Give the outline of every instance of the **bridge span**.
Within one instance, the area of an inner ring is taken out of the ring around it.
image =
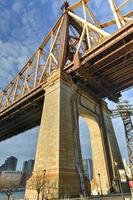
[[[120,92],[133,86],[133,59],[132,55],[133,51],[133,22],[131,22],[115,33],[93,49],[85,51],[80,57],[79,53],[74,55],[73,54],[73,59],[70,63],[66,65],[61,69],[70,75],[73,81],[77,82],[88,90],[91,90],[94,96],[101,98],[108,98],[113,101],[117,102],[120,96]],[[28,83],[26,75],[23,79],[23,68],[17,77],[23,80],[23,85],[16,85],[16,80],[10,83],[8,87],[1,93],[0,114],[0,141],[1,141],[26,130],[36,126],[40,124],[42,109],[45,93],[44,87],[47,82],[47,76],[39,83],[37,82],[34,88],[34,84],[36,71],[34,71],[32,85],[26,90],[26,82]],[[29,61],[26,66],[30,63],[34,62],[34,56]],[[37,51],[37,53],[42,46],[41,45]],[[37,60],[38,64],[38,69],[40,64]],[[20,94],[17,94],[17,89]],[[31,75],[29,72],[29,78]],[[41,76],[39,74],[39,79]],[[29,68],[24,69],[28,70]],[[22,91],[25,89],[25,92]]]
[[[107,194],[111,192],[113,186],[116,191],[118,191],[117,171],[115,162],[118,168],[123,169],[122,161],[118,145],[107,106],[103,99],[106,98],[118,103],[121,92],[133,86],[133,12],[122,15],[120,8],[127,4],[127,0],[118,7],[114,0],[108,0],[115,18],[108,22],[100,23],[88,5],[89,0],[81,0],[69,6],[68,2],[64,1],[62,8],[62,14],[36,51],[17,75],[0,94],[0,141],[4,140],[14,135],[16,135],[40,124],[40,130],[36,154],[35,165],[33,175],[28,181],[26,188],[26,198],[33,200],[37,198],[37,194],[32,184],[38,176],[42,176],[44,182],[44,172],[46,172],[46,179],[51,186],[56,186],[57,191],[51,191],[49,195],[49,199],[59,199],[63,197],[67,194],[71,197],[76,197],[81,193],[87,192],[87,195],[91,193],[88,183],[83,173],[83,168],[81,151],[80,146],[78,117],[81,115],[86,121],[89,127],[90,133],[94,171],[94,181],[98,181],[101,176],[103,194]],[[105,30],[114,24],[117,27],[114,33],[110,33]],[[91,190],[96,189],[94,184],[92,184]],[[43,196],[38,196],[39,200]]]

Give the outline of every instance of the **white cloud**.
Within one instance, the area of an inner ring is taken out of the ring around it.
[[[7,82],[15,77],[13,76],[16,76],[21,67],[25,64],[26,60],[29,55],[29,51],[28,48],[22,45],[21,42],[4,42],[0,41],[0,75],[0,83],[2,88],[4,86],[9,83]]]
[[[17,2],[16,0],[12,6],[12,8],[15,12],[19,12],[22,8],[23,6],[22,1],[18,0]]]
[[[0,38],[0,83],[2,88],[9,83],[9,81],[15,77],[19,71],[24,65],[27,60],[32,54],[38,46],[41,41],[42,36],[44,32],[44,29],[41,24],[42,23],[42,19],[40,11],[34,6],[30,8],[28,7],[33,6],[28,2],[26,7],[23,12],[22,12],[21,8],[24,6],[22,1],[14,1],[14,4],[12,5],[12,9],[19,13],[16,15],[12,15],[12,17],[9,16],[14,13],[12,11],[10,15],[8,11],[6,8],[0,9],[0,34],[3,33],[8,34],[7,38],[9,39],[6,41],[2,39],[4,38]],[[12,18],[15,22],[17,20],[16,17],[18,17],[18,24],[13,26],[13,28],[10,24]],[[46,27],[46,22],[45,24],[45,19],[43,23],[44,27]]]

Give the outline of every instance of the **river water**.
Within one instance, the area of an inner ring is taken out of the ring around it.
[[[24,192],[14,192],[11,197],[10,200],[12,200],[14,196],[14,199],[15,200],[20,200],[24,199]],[[7,200],[7,197],[5,193],[0,193],[0,200]]]

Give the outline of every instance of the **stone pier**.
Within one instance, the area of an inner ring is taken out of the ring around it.
[[[109,115],[111,115],[104,101],[99,99],[87,90],[80,87],[70,79],[67,74],[58,70],[51,75],[48,79],[47,84],[44,85],[45,95],[44,104],[42,114],[40,129],[36,154],[36,157],[33,175],[39,172],[46,170],[45,182],[53,189],[49,190],[48,199],[60,199],[67,195],[70,197],[78,197],[80,194],[85,192],[89,194],[94,188],[90,188],[90,184],[85,179],[83,172],[82,160],[79,136],[79,125],[78,120],[81,115],[87,123],[90,131],[93,165],[93,174],[98,190],[99,188],[99,183],[98,174],[100,173],[103,194],[109,194],[114,175],[114,160],[121,164],[121,160],[120,153]],[[31,178],[28,182],[25,196],[29,200],[37,200],[37,193],[33,187],[30,187]],[[40,192],[40,200],[41,200],[42,192]]]

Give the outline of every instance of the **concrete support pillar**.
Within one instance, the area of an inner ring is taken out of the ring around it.
[[[110,170],[110,166],[115,159],[121,159],[115,137],[112,132],[112,138],[111,135],[112,129],[110,120],[105,111],[106,109],[100,106],[104,102],[99,100],[87,91],[83,90],[83,91],[70,80],[67,75],[58,70],[57,69],[47,80],[47,82],[44,87],[45,93],[45,97],[42,114],[36,157],[34,170],[32,178],[38,172],[42,172],[46,169],[46,174],[45,179],[47,183],[49,181],[50,187],[54,185],[56,187],[49,191],[48,199],[58,199],[63,198],[66,194],[70,197],[78,197],[81,192],[88,191],[86,185],[88,186],[83,175],[83,170],[79,136],[79,128],[78,119],[79,115],[84,117],[89,127],[90,133],[92,151],[94,182],[95,187],[90,189],[96,189],[104,194],[106,194],[110,192],[112,176],[112,171]],[[37,192],[29,187],[32,177],[28,182],[26,192],[26,197],[29,200],[37,200]],[[108,147],[110,143],[116,150]],[[109,129],[105,128],[109,126]],[[42,199],[40,194],[40,200]],[[100,175],[100,181],[99,178],[99,173]]]
[[[81,185],[82,177],[80,177],[78,169],[76,168],[75,157],[75,138],[74,134],[75,130],[74,124],[74,118],[72,100],[73,96],[72,92],[72,88],[68,82],[67,78],[59,70],[49,77],[47,86],[45,88],[46,93],[45,94],[44,107],[43,107],[41,123],[38,143],[36,155],[35,165],[33,175],[37,171],[41,171],[46,170],[46,180],[50,182],[51,184],[55,184],[57,188],[54,196],[49,196],[50,199],[54,199],[56,197],[57,199],[62,198],[66,195],[73,197],[77,197],[81,192]],[[26,196],[29,200],[33,200],[33,191],[27,190],[26,192]],[[79,159],[78,164],[81,170],[82,165]],[[80,144],[78,140],[76,141],[78,148],[80,148]],[[81,155],[78,155],[78,158],[81,158]]]

